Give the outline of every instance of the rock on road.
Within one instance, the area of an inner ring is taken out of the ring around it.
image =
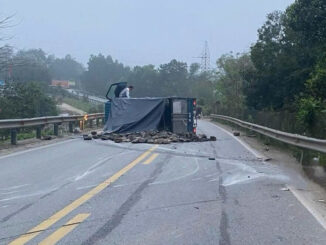
[[[292,180],[276,165],[264,161],[233,137],[210,122],[200,120],[198,132],[218,137],[216,142],[174,144],[157,146],[142,144],[117,144],[106,141],[84,141],[78,138],[0,157],[0,244],[175,244],[218,244],[222,245],[289,244],[326,244],[326,233],[323,227],[296,198],[291,191],[282,191]]]

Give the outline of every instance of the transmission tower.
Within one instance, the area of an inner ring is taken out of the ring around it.
[[[201,68],[202,72],[206,72],[210,70],[210,54],[209,50],[208,43],[209,42],[205,41],[204,50],[203,48],[202,54],[198,57],[194,57],[196,58],[200,58],[201,60]]]

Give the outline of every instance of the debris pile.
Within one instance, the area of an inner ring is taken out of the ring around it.
[[[141,132],[121,134],[113,133],[98,133],[94,131],[89,135],[84,135],[84,140],[100,139],[105,140],[110,140],[116,143],[130,142],[135,144],[139,143],[158,144],[167,144],[181,142],[197,142],[216,141],[216,137],[212,136],[208,138],[205,134],[198,134],[198,135],[191,133],[176,134],[171,132],[165,131],[155,131]]]
[[[234,130],[233,135],[237,137],[240,136],[240,132],[239,131],[235,131]]]

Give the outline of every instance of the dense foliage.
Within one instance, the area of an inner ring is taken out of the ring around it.
[[[68,54],[63,58],[57,58],[53,55],[48,56],[48,57],[47,61],[50,74],[53,79],[62,80],[68,80],[72,81],[79,82],[84,71],[84,69],[83,65],[76,61],[72,56]]]
[[[57,58],[53,55],[48,55],[41,49],[20,50],[15,53],[13,49],[8,46],[1,52],[0,48],[0,57],[2,57],[3,63],[2,65],[0,61],[0,78],[10,82],[40,82],[49,85],[52,79],[61,80],[70,80],[79,82],[84,70],[83,66],[69,55],[67,55],[63,58]]]
[[[284,13],[279,11],[269,14],[265,23],[258,31],[258,40],[252,46],[248,54],[237,56],[224,56],[217,62],[222,75],[217,77],[218,95],[221,104],[219,108],[226,107],[234,115],[239,115],[243,110],[272,111],[277,112],[286,111],[297,114],[298,123],[307,132],[314,127],[316,122],[321,118],[325,118],[326,98],[326,2],[321,0],[298,0],[291,4]],[[246,67],[242,72],[240,63],[245,60]]]
[[[82,76],[82,89],[89,92],[100,95],[104,96],[109,84],[117,82],[124,79],[126,75],[127,76],[130,69],[117,61],[113,61],[112,57],[110,56],[105,57],[104,55],[101,54],[97,55],[91,55],[91,56],[88,62],[88,68]]]
[[[44,90],[40,84],[34,83],[9,83],[1,89],[0,94],[0,119],[21,118],[37,117],[55,115],[57,114],[56,106],[54,101],[50,97],[45,94]]]

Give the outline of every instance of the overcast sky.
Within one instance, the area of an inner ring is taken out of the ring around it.
[[[111,54],[115,59],[132,66],[137,65],[166,63],[174,58],[190,63],[200,61],[192,57],[201,55],[204,43],[207,39],[211,55],[211,65],[215,64],[216,59],[221,55],[230,51],[241,52],[248,50],[250,46],[257,38],[257,29],[264,23],[267,14],[275,10],[283,10],[295,0],[27,0],[0,0],[0,14],[3,16],[15,14],[13,23],[18,24],[6,33],[13,37],[9,42],[18,49],[41,48],[48,53],[62,58],[68,53],[86,65],[89,55],[101,53],[105,55]]]

